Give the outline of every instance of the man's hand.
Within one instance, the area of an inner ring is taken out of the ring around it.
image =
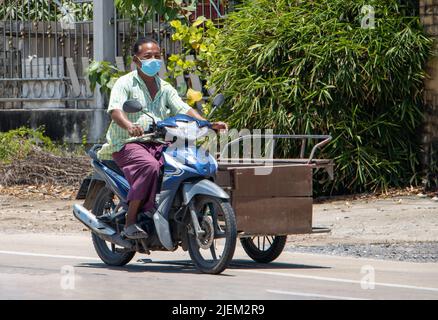
[[[131,137],[140,136],[142,136],[144,133],[144,131],[142,127],[137,124],[132,124],[127,128],[128,132]]]
[[[212,125],[212,129],[216,131],[224,130],[228,130],[228,126],[227,125],[225,122],[213,122]],[[197,119],[202,120],[207,120],[199,114],[195,109],[191,108],[190,109],[186,114]]]
[[[217,131],[222,130],[228,130],[228,127],[226,123],[224,122],[213,122],[212,125],[212,129]]]

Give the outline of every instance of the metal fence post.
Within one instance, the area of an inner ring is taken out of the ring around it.
[[[114,15],[115,11],[113,1],[103,0],[93,0],[93,27],[94,39],[93,46],[94,60],[99,61],[109,61],[114,64],[115,60],[115,56],[114,52],[115,42],[115,35],[116,29],[114,23]],[[105,102],[99,91],[99,88],[96,88],[95,96],[96,108],[105,108]]]

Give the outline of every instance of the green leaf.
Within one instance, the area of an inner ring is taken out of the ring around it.
[[[177,20],[172,20],[170,23],[171,26],[178,30],[182,26],[181,21]]]
[[[206,21],[206,18],[203,16],[199,16],[194,22],[192,25],[193,27],[197,27]]]
[[[255,44],[251,46],[247,49],[249,50],[251,50],[264,46],[262,44]]]
[[[199,48],[200,51],[203,52],[207,51],[208,49],[206,45],[205,44],[201,44]]]

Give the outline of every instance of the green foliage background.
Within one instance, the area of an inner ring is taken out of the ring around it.
[[[212,73],[209,81],[226,95],[228,108],[223,108],[218,118],[226,118],[232,128],[272,128],[276,134],[331,134],[334,139],[324,151],[322,157],[335,159],[335,180],[316,187],[319,193],[348,193],[379,190],[392,186],[402,186],[416,183],[419,179],[419,153],[420,145],[418,128],[422,120],[421,96],[425,75],[424,66],[431,51],[432,41],[424,35],[418,17],[410,17],[411,8],[402,7],[396,0],[326,0],[304,1],[280,0],[254,0],[245,2],[242,6],[228,16],[218,41],[215,57],[211,63]],[[363,5],[372,5],[375,10],[375,29],[365,29],[361,27],[361,9]],[[281,140],[276,151],[278,156],[297,157],[296,146]]]
[[[83,140],[82,145],[75,145],[53,141],[45,133],[45,127],[41,126],[35,129],[23,126],[6,132],[0,132],[0,167],[3,165],[7,165],[17,161],[26,159],[33,151],[44,151],[56,156],[66,157],[77,156],[84,156],[87,142],[85,134],[82,138]]]
[[[10,163],[13,161],[24,159],[31,151],[33,147],[38,146],[45,150],[56,154],[59,153],[58,147],[53,143],[49,137],[45,136],[44,131],[44,127],[41,127],[35,130],[30,128],[22,127],[6,132],[0,132],[0,165]]]

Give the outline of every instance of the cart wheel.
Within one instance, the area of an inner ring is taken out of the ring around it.
[[[255,261],[261,263],[268,263],[274,261],[282,252],[286,244],[287,236],[254,236],[256,237],[241,238],[240,240],[243,247],[246,253]]]

